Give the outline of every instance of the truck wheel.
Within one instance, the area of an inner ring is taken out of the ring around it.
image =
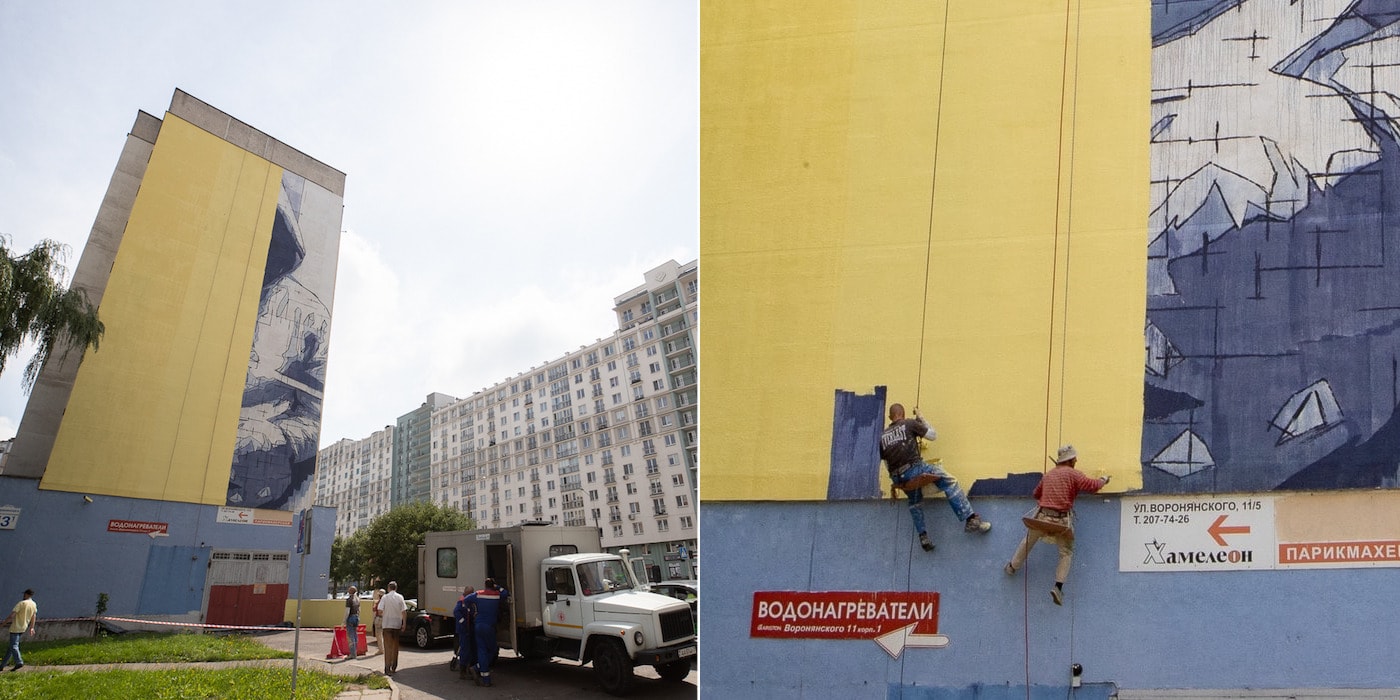
[[[621,642],[613,639],[601,639],[593,658],[593,664],[598,681],[605,691],[613,695],[622,696],[630,692],[634,682],[633,665]]]
[[[428,622],[420,622],[415,628],[414,637],[414,641],[417,648],[422,649],[428,649],[432,646],[434,639]]]
[[[679,682],[684,680],[689,674],[691,670],[691,662],[687,659],[682,659],[663,664],[659,664],[654,667],[662,679],[672,682]]]

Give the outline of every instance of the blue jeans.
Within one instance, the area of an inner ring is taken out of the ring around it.
[[[348,643],[348,654],[351,658],[357,656],[357,644],[359,620],[359,615],[347,615],[346,624]]]
[[[917,476],[925,474],[932,474],[940,478],[934,483],[946,496],[949,504],[960,522],[965,522],[974,512],[968,499],[955,477],[944,470],[937,464],[931,465],[921,461],[917,461],[906,469],[902,474],[892,482],[897,486],[907,482]],[[922,510],[923,494],[922,488],[907,492],[908,504],[916,532],[922,534],[926,533],[925,517]]]
[[[24,664],[20,652],[20,643],[24,633],[15,633],[11,632],[9,635],[9,647],[2,658],[0,658],[0,669],[1,671],[12,655],[13,655],[16,667]]]

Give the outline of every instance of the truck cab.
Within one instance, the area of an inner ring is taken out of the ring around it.
[[[667,597],[641,590],[631,576],[626,563],[617,555],[592,553],[550,557],[540,563],[540,575],[544,584],[545,636],[551,638],[555,655],[593,662],[600,675],[631,674],[633,665],[653,665],[663,678],[683,679],[690,671],[690,660],[697,652],[692,619],[687,606]],[[619,679],[599,677],[606,687]]]
[[[419,552],[419,591],[432,622],[430,632],[451,630],[451,610],[465,585],[479,586],[488,575],[510,591],[508,613],[501,616],[497,635],[500,645],[526,658],[560,657],[593,664],[598,681],[610,694],[623,695],[633,687],[636,665],[653,665],[664,680],[683,681],[697,652],[696,626],[687,603],[643,590],[632,577],[625,557],[601,552],[601,533],[597,528],[581,526],[523,525],[510,528],[428,533]]]

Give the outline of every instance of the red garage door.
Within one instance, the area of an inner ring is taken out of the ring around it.
[[[210,624],[239,625],[274,625],[282,622],[289,591],[288,580],[288,554],[284,552],[213,551],[210,559],[205,614],[205,621]]]

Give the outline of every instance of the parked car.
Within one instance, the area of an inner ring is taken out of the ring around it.
[[[686,602],[690,605],[693,617],[698,621],[698,580],[670,580],[656,583],[650,585],[651,592],[672,597]]]
[[[420,649],[429,649],[445,641],[450,644],[455,635],[438,636],[432,635],[433,628],[431,620],[426,611],[418,610],[418,599],[405,599],[406,607],[404,625],[400,632],[401,643],[410,644]]]

